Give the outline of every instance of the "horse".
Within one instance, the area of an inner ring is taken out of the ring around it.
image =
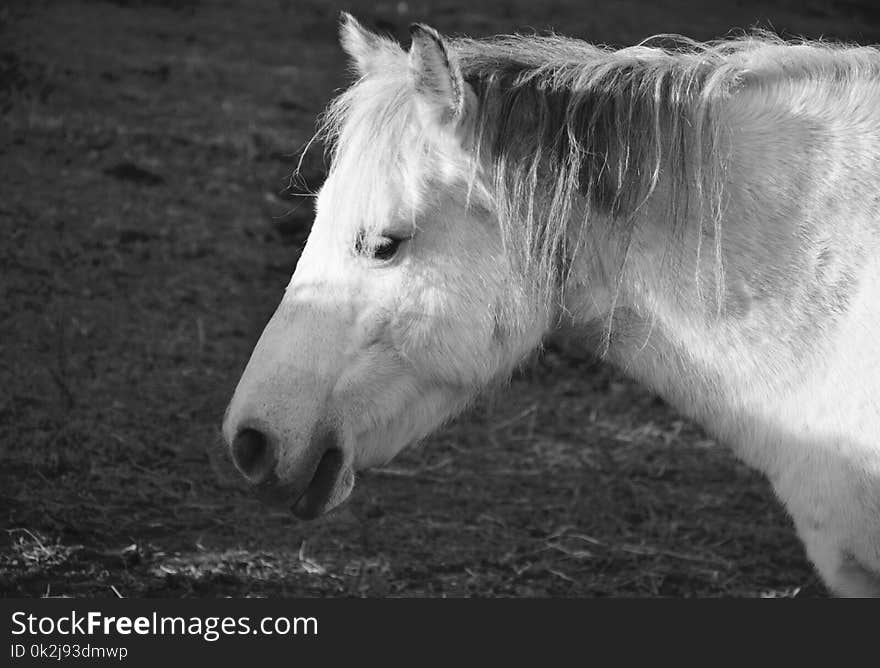
[[[835,43],[785,40],[760,32],[705,43],[664,35],[630,47],[614,49],[552,34],[500,36],[481,40],[445,37],[427,25],[413,24],[409,49],[342,14],[340,39],[356,79],[322,114],[318,135],[329,146],[330,170],[316,198],[314,224],[281,303],[265,327],[234,392],[221,428],[226,450],[243,477],[268,501],[286,504],[305,520],[328,512],[349,497],[358,471],[382,465],[501,384],[559,327],[573,328],[578,343],[654,391],[767,477],[790,516],[811,562],[832,593],[845,596],[880,596],[880,49]]]

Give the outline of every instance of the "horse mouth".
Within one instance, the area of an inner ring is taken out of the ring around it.
[[[329,448],[322,456],[310,481],[303,492],[292,506],[291,510],[296,517],[305,520],[314,519],[330,511],[344,501],[350,494],[354,485],[354,474],[351,468],[345,465],[343,452],[337,448]]]

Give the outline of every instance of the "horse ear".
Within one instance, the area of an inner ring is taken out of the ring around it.
[[[441,35],[431,27],[421,24],[412,24],[410,28],[412,43],[409,54],[410,68],[415,88],[421,107],[430,120],[444,127],[460,128],[465,120],[467,108],[475,101],[474,93],[464,80],[455,55],[448,50]]]
[[[352,63],[359,76],[364,76],[371,72],[376,66],[378,54],[383,50],[387,40],[363,27],[352,15],[342,11],[340,27],[340,43],[346,54],[352,59]]]

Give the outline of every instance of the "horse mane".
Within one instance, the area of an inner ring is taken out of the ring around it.
[[[646,201],[661,193],[671,241],[690,219],[699,221],[698,253],[704,236],[714,249],[716,303],[720,306],[723,275],[720,246],[729,153],[728,130],[720,120],[721,105],[733,93],[747,87],[763,87],[769,98],[786,94],[781,83],[804,85],[820,80],[844,84],[862,78],[880,78],[880,49],[802,40],[794,43],[762,32],[707,43],[661,34],[633,47],[614,49],[560,36],[502,36],[488,39],[450,38],[446,44],[479,99],[473,134],[482,176],[488,183],[506,247],[520,254],[523,269],[557,300],[585,230],[598,221],[609,221],[608,235],[619,247],[617,277],[620,281],[638,215]],[[429,138],[419,137],[424,146],[403,145],[399,138],[412,119],[413,95],[405,53],[397,43],[387,41],[381,71],[364,77],[332,102],[324,116],[322,131],[334,154],[358,137],[374,152],[383,145],[395,162],[423,154]]]

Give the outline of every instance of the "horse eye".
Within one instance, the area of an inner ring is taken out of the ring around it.
[[[355,253],[359,255],[366,255],[372,259],[382,261],[387,261],[392,259],[397,253],[401,244],[406,239],[387,236],[380,237],[377,243],[373,244],[369,243],[364,232],[360,232],[355,239]]]
[[[383,237],[373,250],[373,257],[378,260],[386,261],[392,259],[396,254],[402,241],[402,240],[389,237]]]

